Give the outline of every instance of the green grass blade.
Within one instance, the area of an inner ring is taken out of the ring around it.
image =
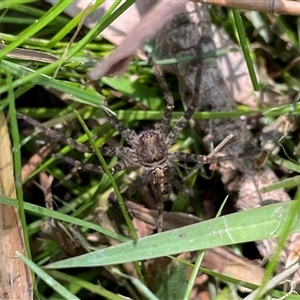
[[[30,81],[33,81],[35,84],[48,86],[52,88],[70,95],[70,98],[78,102],[87,104],[93,106],[98,107],[104,102],[104,97],[100,95],[92,89],[83,85],[76,83],[54,79],[49,77],[45,75],[37,75],[37,72],[31,69],[10,62],[5,60],[1,60],[0,65],[4,68],[9,68],[14,75],[21,77],[20,79],[15,81],[12,85],[14,87],[25,84],[29,80],[23,75],[27,74],[31,76]],[[1,93],[8,89],[5,85],[0,92]],[[24,76],[22,79],[22,75]],[[18,82],[18,84],[15,83]]]
[[[57,281],[52,277],[47,274],[44,270],[39,267],[33,262],[22,254],[17,252],[17,256],[33,271],[38,275],[38,277],[42,279],[47,285],[51,287],[60,295],[64,298],[68,300],[72,299],[73,300],[80,300],[80,299],[69,291]]]
[[[0,59],[2,58],[12,50],[20,45],[25,41],[34,35],[38,32],[57,17],[57,16],[61,14],[70,3],[68,1],[60,0],[57,4],[52,7],[49,11],[36,22],[32,25],[28,27],[22,32],[19,34],[19,38],[10,44],[0,52]]]
[[[282,251],[291,232],[294,222],[298,217],[298,213],[300,208],[300,198],[296,200],[295,200],[293,204],[294,209],[290,211],[288,215],[286,215],[286,221],[283,222],[282,227],[282,231],[278,238],[277,247],[270,260],[268,263],[265,274],[263,280],[263,282],[259,289],[259,290],[263,290],[266,285],[273,275],[279,260]],[[260,292],[257,293],[260,294]],[[260,296],[257,297],[260,298]]]
[[[288,189],[293,188],[299,186],[300,182],[300,176],[293,176],[295,177],[285,179],[269,185],[265,187],[263,187],[260,191],[263,193],[272,191],[278,189],[283,188]]]
[[[114,273],[119,276],[124,278],[130,280],[135,287],[140,291],[145,298],[145,299],[154,300],[159,300],[151,291],[149,288],[138,279],[131,276],[129,276],[120,272],[118,269],[114,269]]]
[[[254,68],[254,64],[249,50],[249,42],[247,38],[239,11],[235,9],[233,9],[233,14],[236,25],[236,29],[237,29],[239,40],[246,62],[249,73],[252,83],[255,92],[256,91],[260,91],[261,87],[258,82]]]
[[[66,215],[62,213],[47,209],[43,207],[35,205],[30,203],[24,202],[24,209],[28,212],[34,213],[34,214],[42,216],[60,220],[63,221],[83,227],[89,228],[99,232],[123,242],[131,240],[127,238],[113,232],[107,230],[93,223],[67,215]],[[6,197],[0,196],[0,202],[1,204],[10,205],[16,207],[18,207],[18,203],[14,200]]]
[[[0,3],[0,10],[11,8],[15,6],[17,6],[27,3],[33,2],[36,0],[13,0],[15,1],[7,0],[2,0]]]
[[[104,288],[104,287],[97,285],[91,283],[86,280],[64,273],[63,273],[56,271],[50,270],[49,269],[48,274],[57,279],[77,285],[87,290],[88,291],[100,296],[105,297],[105,299],[118,300],[124,300],[124,297],[120,296],[109,291]]]
[[[90,142],[91,143],[104,171],[107,175],[108,176],[115,193],[123,215],[125,219],[126,223],[129,228],[132,238],[136,240],[137,236],[136,231],[133,225],[130,217],[128,213],[124,202],[120,192],[112,175],[99,149],[95,143],[94,143],[92,135],[81,116],[76,112],[75,112],[78,119],[80,123],[88,137]]]
[[[189,280],[188,283],[184,296],[183,300],[189,300],[191,295],[192,290],[194,286],[195,281],[199,271],[204,255],[204,252],[201,252],[198,256],[196,261],[194,265],[194,267]]]
[[[72,30],[81,22],[82,18],[85,13],[85,10],[81,10],[73,19],[71,19],[69,23],[64,26],[49,42],[47,45],[48,48],[52,48],[53,47],[60,41]],[[89,15],[95,11],[105,0],[97,0],[89,10],[88,15]]]
[[[287,203],[274,204],[247,211],[236,213],[210,220],[162,233],[146,237],[133,242],[125,243],[102,250],[76,257],[53,263],[47,267],[52,268],[89,267],[124,263],[130,261],[135,261],[175,254],[188,251],[203,250],[209,248],[259,240],[281,236],[283,233],[284,227],[289,218],[291,211],[295,210],[297,206],[294,202],[285,202]],[[292,233],[300,231],[300,222],[295,218],[292,224],[290,233]]]
[[[17,200],[19,209],[19,213],[22,226],[24,239],[26,250],[27,255],[31,258],[31,252],[28,234],[27,228],[27,224],[25,214],[23,198],[22,180],[21,177],[22,171],[21,154],[19,144],[20,146],[20,139],[17,120],[16,117],[16,112],[14,94],[12,87],[12,80],[11,75],[8,68],[7,70],[7,85],[10,87],[8,92],[9,108],[9,114],[12,133],[13,154],[14,162],[14,169],[16,186]]]
[[[124,202],[120,192],[116,183],[99,149],[95,143],[94,143],[92,135],[85,123],[79,114],[75,111],[77,117],[80,123],[88,137],[90,142],[91,143],[98,158],[104,171],[107,175],[110,181],[113,188],[119,205],[127,225],[128,226],[131,237],[135,240],[137,240],[137,234],[132,222],[132,221],[128,213]],[[140,265],[136,262],[134,262],[134,264],[136,271],[140,278],[143,278]]]

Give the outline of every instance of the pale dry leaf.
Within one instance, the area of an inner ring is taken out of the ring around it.
[[[188,1],[169,1],[161,0],[147,12],[136,27],[129,33],[124,41],[118,46],[114,52],[105,59],[97,64],[91,71],[89,74],[90,79],[95,80],[106,74],[115,74],[119,75],[123,73],[131,57],[136,51],[139,48],[148,40],[155,36],[173,17],[183,9],[185,4]]]
[[[0,204],[0,241],[1,239],[0,248],[0,299],[12,300],[17,299],[32,299],[33,297],[32,283],[30,271],[26,265],[19,259],[15,258],[16,252],[25,253],[25,245],[23,237],[23,233],[20,219],[17,207]],[[16,199],[16,195],[11,144],[7,126],[6,119],[2,111],[0,114],[0,134],[1,138],[0,157],[0,185],[1,195],[14,199]]]

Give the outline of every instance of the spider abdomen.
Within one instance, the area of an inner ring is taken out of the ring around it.
[[[151,183],[155,188],[156,194],[155,192],[157,198],[162,198],[164,202],[165,201],[169,199],[169,197],[171,189],[171,185],[169,180],[170,174],[169,169],[166,165],[165,167],[158,167],[151,171],[152,179],[152,183]]]

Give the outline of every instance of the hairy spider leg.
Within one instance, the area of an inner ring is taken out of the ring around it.
[[[21,119],[33,126],[37,128],[44,134],[50,137],[53,141],[62,142],[63,144],[68,145],[72,147],[80,152],[93,153],[94,151],[86,145],[79,143],[71,138],[69,138],[55,130],[46,127],[39,122],[27,116],[18,113],[16,114],[18,119]]]
[[[192,116],[196,109],[197,103],[197,98],[200,94],[200,89],[202,74],[202,68],[200,68],[197,72],[196,77],[196,81],[195,88],[193,94],[192,94],[187,97],[191,99],[186,103],[190,103],[190,104],[184,114],[175,125],[171,131],[169,133],[167,137],[167,141],[168,147],[172,147],[171,146],[177,138],[181,131],[185,128],[187,124],[190,120]]]
[[[129,156],[134,156],[134,152],[131,148],[127,147],[117,147],[113,148],[107,147],[101,147],[100,150],[103,156],[112,157],[116,156],[122,159],[128,159]]]
[[[180,161],[189,162],[197,164],[208,164],[217,163],[240,158],[240,156],[238,155],[231,155],[219,157],[214,156],[210,157],[205,155],[201,155],[189,153],[177,152],[170,152],[169,155],[170,160],[176,160]]]
[[[92,172],[100,174],[103,174],[104,172],[103,168],[99,166],[88,163],[83,163],[70,157],[61,155],[62,154],[53,154],[52,156],[55,158],[59,159],[75,167],[79,170],[88,172]]]
[[[148,182],[149,181],[154,195],[157,201],[158,220],[157,223],[157,232],[162,232],[163,228],[163,218],[164,204],[163,202],[169,199],[169,197],[171,190],[170,171],[170,167],[166,166],[164,167],[158,167],[148,171],[142,174],[143,179]]]
[[[168,146],[168,148],[171,147],[171,146],[177,138],[181,131],[186,127],[192,116],[195,110],[195,108],[191,106],[185,111],[184,115],[178,120],[178,121],[169,133],[167,137],[166,142]]]
[[[130,146],[134,146],[137,139],[137,135],[136,135],[135,131],[129,129],[125,127],[125,126],[120,120],[119,121],[115,115],[105,111],[106,114],[109,120],[109,121],[121,135]]]
[[[166,105],[163,117],[158,129],[161,135],[165,137],[167,136],[168,128],[170,124],[172,118],[172,114],[174,107],[174,100],[167,83],[163,75],[162,71],[160,67],[154,63],[151,57],[149,57],[149,61],[153,67],[154,73],[161,88],[163,92],[166,101]]]
[[[23,120],[33,126],[39,129],[44,134],[50,137],[55,141],[61,142],[64,144],[68,145],[81,152],[91,153],[95,152],[92,149],[85,145],[77,142],[54,130],[46,127],[39,122],[27,116],[21,114],[17,114],[18,118]],[[56,153],[54,156],[70,164],[75,166],[83,171],[88,171],[101,174],[104,173],[102,167],[91,164],[86,164],[68,157],[63,156]],[[116,156],[122,159],[128,159],[129,155],[133,156],[133,150],[127,147],[117,148],[102,147],[101,151],[103,155],[111,157]],[[129,167],[133,167],[137,165],[137,163],[133,161],[129,160],[128,163],[121,161],[118,164],[111,168],[111,172],[115,173]]]
[[[100,149],[103,155],[106,156],[112,157],[116,156],[121,159],[117,164],[110,168],[111,173],[116,173],[124,169],[129,168],[140,166],[140,162],[137,160],[136,156],[135,151],[128,147],[117,147],[115,148],[103,147]]]
[[[88,163],[83,163],[77,160],[75,160],[69,157],[66,157],[62,155],[58,154],[54,154],[53,157],[60,159],[72,165],[73,165],[80,170],[86,172],[90,172],[99,174],[103,174],[104,172],[103,167]],[[122,170],[133,167],[138,167],[139,165],[138,164],[131,161],[132,160],[125,161],[122,160],[109,169],[112,174],[114,174]]]

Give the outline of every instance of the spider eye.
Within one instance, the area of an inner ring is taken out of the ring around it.
[[[147,132],[146,134],[146,138],[152,138],[154,135],[154,133],[152,132]]]
[[[149,131],[144,133],[141,136],[140,141],[145,144],[148,144],[150,142],[155,142],[153,141],[157,140],[158,136],[155,132]]]
[[[161,170],[160,168],[154,168],[156,169],[152,170],[152,175],[155,177],[159,175]]]

